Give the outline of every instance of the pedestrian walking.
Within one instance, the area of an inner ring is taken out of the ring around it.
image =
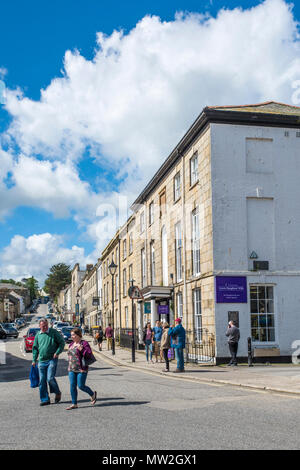
[[[240,337],[240,331],[238,327],[236,327],[233,321],[230,321],[227,328],[226,335],[228,338],[228,343],[231,356],[231,359],[227,366],[237,366],[237,358],[238,344]]]
[[[156,321],[156,325],[153,329],[154,336],[153,337],[153,343],[154,353],[156,361],[156,364],[158,361],[158,354],[160,357],[160,362],[163,362],[162,357],[161,344],[161,340],[163,332],[163,329],[159,320]]]
[[[84,336],[86,328],[84,324],[81,326],[82,334]]]
[[[161,340],[161,348],[165,362],[166,366],[163,372],[169,372],[169,365],[168,350],[169,350],[171,346],[171,342],[170,337],[168,334],[169,330],[169,325],[168,323],[164,323],[163,328],[163,332]]]
[[[59,355],[64,349],[65,343],[61,334],[55,328],[49,328],[48,322],[45,318],[39,321],[40,332],[36,334],[32,350],[33,354],[33,360],[32,364],[35,368],[38,360],[39,375],[40,377],[39,387],[40,397],[40,406],[50,405],[50,396],[49,398],[47,383],[49,384],[50,393],[55,393],[55,403],[59,403],[61,399],[61,393],[55,378]]]
[[[181,323],[181,319],[177,318],[175,321],[175,326],[170,327],[168,334],[171,338],[171,346],[175,351],[175,355],[177,362],[177,369],[173,372],[178,373],[184,372],[184,357],[183,350],[185,347],[185,341],[186,333],[184,328]]]
[[[109,324],[105,331],[105,336],[107,340],[107,350],[112,349],[113,330],[111,326],[111,324]]]
[[[152,351],[153,333],[154,335],[152,328],[151,329],[151,324],[152,323],[148,322],[144,330],[143,335],[143,341],[145,345],[146,357],[147,362],[149,363],[149,352],[150,354],[150,360],[153,364],[152,355]]]
[[[91,398],[91,405],[95,405],[97,398],[97,391],[93,392],[90,387],[86,386],[86,382],[88,371],[88,367],[84,361],[85,358],[92,355],[91,349],[87,341],[82,340],[82,332],[80,328],[74,328],[71,333],[72,342],[69,346],[68,353],[69,366],[68,369],[70,385],[70,389],[72,401],[72,405],[66,408],[66,410],[78,409],[77,400],[78,393],[77,386],[82,391],[88,394]]]
[[[98,331],[96,334],[96,338],[98,345],[99,352],[100,351],[102,351],[102,345],[104,333],[102,328],[100,325]]]

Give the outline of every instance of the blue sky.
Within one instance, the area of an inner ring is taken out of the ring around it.
[[[206,104],[242,104],[270,99],[293,103],[293,92],[299,78],[297,22],[300,18],[299,1],[292,10],[284,0],[248,1],[225,1],[219,0],[189,1],[113,2],[94,0],[53,0],[49,2],[15,0],[1,3],[0,54],[0,76],[6,85],[7,95],[6,103],[0,106],[0,158],[2,169],[0,182],[0,277],[20,278],[32,274],[42,281],[51,265],[60,260],[68,263],[89,261],[95,262],[106,242],[105,238],[100,239],[103,207],[110,202],[117,206],[118,194],[126,195],[129,206]],[[219,53],[228,40],[228,60],[223,63],[224,52]],[[144,19],[148,15],[157,15],[161,20]],[[123,30],[123,36],[115,36],[112,32]],[[222,8],[229,9],[228,14],[219,15]],[[191,13],[206,14],[206,19],[195,16]],[[249,55],[248,50],[257,51],[257,57]],[[251,77],[255,67],[262,72]],[[282,68],[289,71],[282,80]],[[183,16],[175,18],[176,12],[184,12]],[[41,89],[46,90],[46,98],[41,96]],[[97,33],[104,33],[97,41]],[[114,232],[113,225],[107,237]],[[231,11],[239,6],[241,11]]]

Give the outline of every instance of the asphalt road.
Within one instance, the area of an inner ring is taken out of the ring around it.
[[[237,389],[228,386],[200,384],[142,373],[113,366],[100,360],[91,366],[87,382],[90,387],[98,392],[98,402],[92,407],[88,396],[79,391],[79,409],[71,411],[65,411],[70,402],[69,384],[67,376],[67,354],[63,353],[59,361],[57,379],[62,392],[62,402],[45,407],[39,407],[39,389],[31,389],[28,378],[32,355],[22,351],[23,336],[26,330],[22,329],[18,339],[6,340],[7,363],[0,366],[0,408],[1,412],[0,449],[68,449],[139,450],[252,449],[298,449],[300,445],[300,400],[296,398]]]

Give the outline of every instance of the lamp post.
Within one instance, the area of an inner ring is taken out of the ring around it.
[[[77,304],[76,302],[75,309],[75,319],[77,323],[77,319],[79,316],[79,302],[80,296],[77,292],[76,298]]]
[[[114,278],[118,266],[114,263],[113,258],[112,261],[110,265],[109,266],[109,271],[112,277],[112,327],[113,331],[112,336],[112,355],[115,355],[115,348],[114,321]]]
[[[132,299],[132,362],[135,362],[135,327],[134,302],[133,297]],[[133,287],[134,285],[134,280],[132,279],[129,280],[130,287]]]

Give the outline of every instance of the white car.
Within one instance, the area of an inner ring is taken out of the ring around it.
[[[57,329],[61,329],[61,328],[70,326],[69,322],[67,322],[55,321],[53,325],[53,328]]]

